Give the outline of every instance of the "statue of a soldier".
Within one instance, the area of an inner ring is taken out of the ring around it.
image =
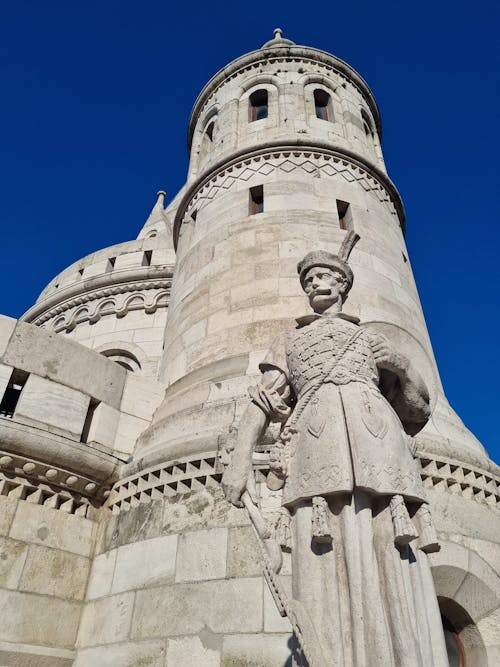
[[[406,357],[393,350],[386,339],[368,327],[360,327],[357,319],[341,312],[354,279],[347,260],[358,236],[350,231],[337,255],[322,251],[310,252],[298,265],[298,274],[314,314],[299,321],[297,328],[277,338],[260,368],[263,374],[259,385],[251,389],[251,400],[241,421],[235,451],[221,481],[227,498],[239,507],[251,472],[252,452],[271,420],[283,423],[280,438],[270,452],[271,474],[275,486],[283,484],[282,504],[290,516],[293,599],[310,621],[324,664],[342,667],[440,667],[448,665],[435,592],[426,553],[438,548],[417,466],[412,455],[410,434],[418,433],[429,418],[429,398],[424,382]]]

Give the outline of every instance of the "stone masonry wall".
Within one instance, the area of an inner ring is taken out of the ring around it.
[[[290,664],[291,629],[288,621],[280,616],[263,577],[259,545],[245,512],[228,506],[218,485],[183,496],[144,504],[103,520],[100,526],[96,555],[91,572],[87,594],[87,604],[81,623],[75,667],[135,667],[139,665],[179,667],[200,666],[209,667],[251,665],[269,667]],[[289,569],[285,569],[284,582],[289,584]]]
[[[83,607],[95,535],[95,523],[87,519],[8,497],[0,496],[0,664],[21,667],[68,667],[73,664],[75,643]]]

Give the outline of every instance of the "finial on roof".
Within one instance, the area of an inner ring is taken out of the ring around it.
[[[289,39],[283,38],[282,34],[283,32],[281,28],[275,28],[273,32],[274,32],[274,37],[263,45],[261,48],[268,48],[289,46],[293,46],[296,44]]]

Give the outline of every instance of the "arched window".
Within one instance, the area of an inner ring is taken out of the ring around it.
[[[249,122],[251,122],[264,119],[268,117],[268,91],[265,89],[260,89],[252,93],[249,98]]]
[[[109,350],[102,351],[99,353],[110,359],[124,368],[129,371],[134,372],[141,370],[141,365],[137,357],[127,350],[113,348]]]
[[[211,121],[208,125],[206,129],[206,135],[210,141],[211,142],[213,142],[213,137],[215,125],[215,121]]]
[[[364,109],[361,109],[361,116],[363,124],[364,133],[369,144],[373,146],[375,137],[372,122],[370,118]]]
[[[325,90],[321,89],[314,89],[314,100],[316,116],[318,118],[327,121],[333,121],[333,116],[331,104],[331,97]]]

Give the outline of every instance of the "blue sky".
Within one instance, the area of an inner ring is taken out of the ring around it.
[[[370,84],[382,112],[384,153],[389,173],[402,195],[407,214],[407,244],[446,394],[455,409],[496,460],[500,460],[498,435],[499,319],[498,306],[500,224],[497,158],[500,146],[499,52],[500,4],[491,0],[455,1],[323,3],[285,2],[220,3],[110,0],[80,2],[0,0],[0,75],[2,98],[0,109],[0,217],[3,233],[1,256],[4,286],[0,299],[0,312],[18,318],[34,301],[45,284],[64,267],[93,250],[136,237],[161,187],[172,197],[184,182],[187,167],[186,125],[193,102],[206,81],[228,61],[265,43],[278,25],[293,41],[330,51],[353,65]]]

